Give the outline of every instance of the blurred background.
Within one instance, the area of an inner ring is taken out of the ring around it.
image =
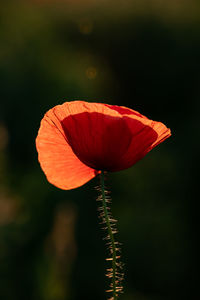
[[[0,7],[0,210],[0,300],[55,300],[106,299],[105,292],[107,281],[104,275],[106,266],[105,259],[107,255],[102,239],[104,235],[98,223],[96,202],[98,178],[75,190],[62,191],[48,183],[38,163],[34,140],[44,113],[53,106],[76,99],[128,106],[155,120],[164,122],[172,131],[172,137],[155,149],[133,167],[123,172],[108,174],[107,186],[112,192],[112,213],[118,220],[118,239],[122,244],[122,259],[125,264],[125,291],[120,300],[157,300],[198,299],[192,293],[196,285],[196,246],[198,211],[194,185],[198,175],[197,160],[199,148],[198,131],[199,126],[200,66],[200,2],[196,0],[109,0],[29,0],[23,1],[1,0]]]

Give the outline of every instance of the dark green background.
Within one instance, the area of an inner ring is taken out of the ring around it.
[[[172,1],[146,0],[130,1],[62,1],[54,0],[12,1],[1,1],[0,8],[0,213],[0,300],[55,300],[106,299],[104,291],[107,287],[104,271],[106,267],[103,234],[98,223],[96,204],[98,178],[75,190],[62,191],[49,184],[39,166],[35,146],[35,140],[41,119],[46,111],[57,104],[76,99],[128,106],[155,120],[164,122],[172,131],[172,136],[130,169],[117,173],[108,174],[107,185],[112,192],[113,203],[112,208],[114,216],[118,219],[118,240],[122,242],[122,259],[125,264],[125,292],[121,300],[158,300],[197,299],[192,296],[196,283],[196,246],[198,211],[197,206],[198,198],[195,191],[198,175],[197,161],[199,148],[200,42],[200,3],[196,0]]]

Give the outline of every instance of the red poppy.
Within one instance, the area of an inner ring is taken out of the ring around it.
[[[36,141],[36,145],[40,164],[49,181],[56,186],[62,189],[72,189],[81,186],[90,180],[103,170],[112,172],[122,170],[130,167],[143,157],[152,149],[171,135],[170,130],[162,123],[150,120],[134,110],[124,107],[98,103],[90,103],[82,101],[71,101],[54,107],[47,112],[42,120]]]

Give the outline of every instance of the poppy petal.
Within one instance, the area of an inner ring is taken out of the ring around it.
[[[109,106],[113,109],[117,111],[122,114],[124,119],[126,119],[128,125],[132,133],[132,140],[127,151],[121,159],[119,165],[115,167],[112,171],[117,171],[125,169],[130,167],[136,163],[136,162],[142,158],[152,149],[170,136],[171,136],[171,131],[163,123],[150,120],[146,116],[142,115],[136,111],[125,107],[113,106]]]
[[[121,114],[114,110],[110,109],[107,105],[99,103],[89,103],[81,101],[73,101],[75,102],[64,103],[62,106],[62,110],[66,112],[67,117],[63,119],[62,124],[63,129],[68,142],[79,159],[87,165],[98,170],[105,170],[110,171],[118,162],[130,144],[132,137],[131,132]],[[56,107],[56,114],[61,119],[60,108]]]
[[[63,129],[70,145],[77,156],[87,165],[98,170],[117,171],[125,169],[133,165],[150,151],[154,147],[170,135],[170,131],[164,124],[150,120],[148,118],[133,110],[128,108],[98,103],[75,102],[74,104],[70,103],[65,106],[70,112],[69,117],[65,118],[62,122]],[[75,114],[74,106],[79,106],[79,112]]]
[[[63,130],[61,124],[61,120],[54,114],[59,110],[61,119],[66,116],[62,109],[58,108],[59,109],[53,108],[47,112],[41,122],[41,124],[36,141],[36,145],[38,153],[38,158],[41,166],[49,182],[62,189],[66,190],[75,188],[80,186],[84,184],[96,176],[98,172],[82,163],[74,153],[67,141]]]
[[[89,113],[85,112],[83,113],[74,115],[64,119],[62,123],[65,134],[74,152],[79,158],[82,161],[87,165],[98,170],[105,170],[110,171],[118,162],[128,147],[131,141],[132,137],[131,132],[122,117],[113,117],[106,114],[95,112]]]

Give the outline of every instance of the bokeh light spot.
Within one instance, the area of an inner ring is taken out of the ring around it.
[[[81,20],[80,20],[78,24],[79,30],[81,33],[86,35],[90,34],[93,30],[93,22],[91,20],[87,19],[83,19]]]
[[[86,70],[86,75],[88,79],[95,79],[97,75],[97,69],[94,67],[88,67]]]

